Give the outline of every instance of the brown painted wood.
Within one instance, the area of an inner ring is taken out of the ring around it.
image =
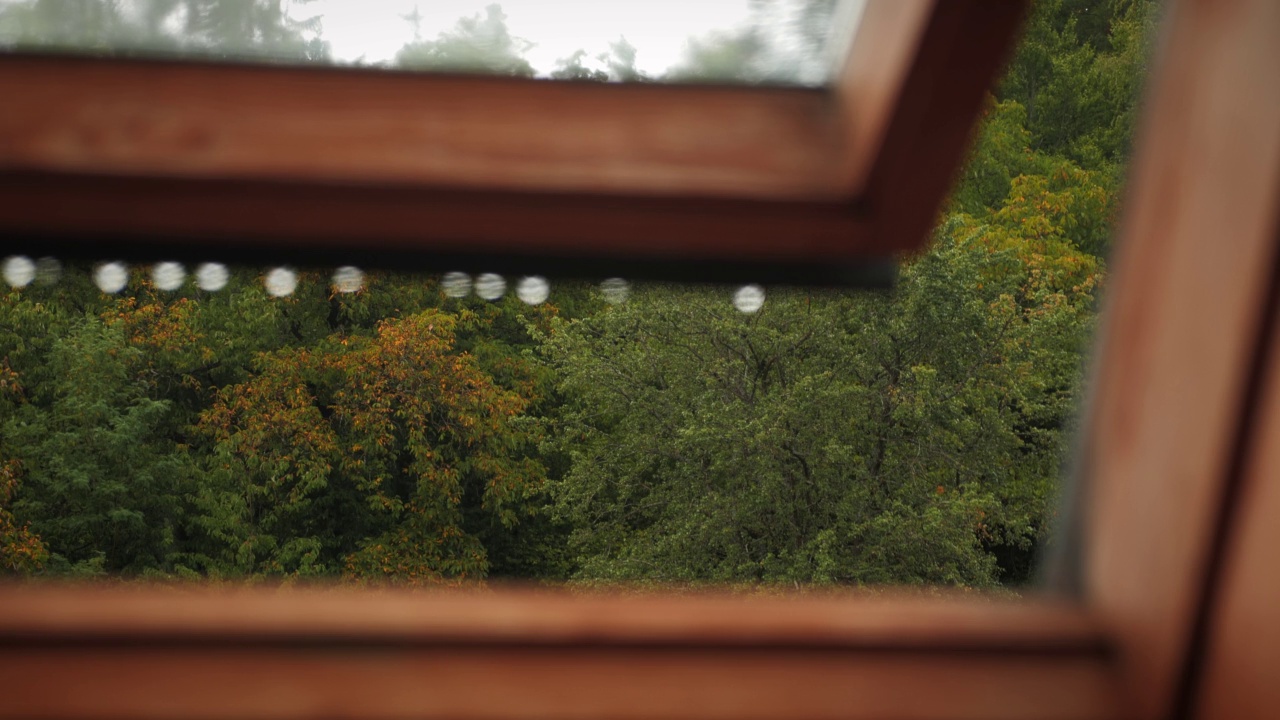
[[[974,649],[1008,648],[1017,651],[1102,652],[1106,638],[1081,610],[1068,604],[1045,601],[1034,603],[956,597],[926,598],[892,594],[878,597],[849,592],[817,597],[732,596],[717,594],[668,595],[664,594],[625,595],[519,590],[432,592],[322,588],[279,590],[140,587],[102,588],[57,584],[0,587],[0,644],[24,638],[64,639],[185,637],[213,640],[244,636],[260,638],[355,638],[410,643],[459,642],[463,643],[759,646]]]
[[[908,71],[884,134],[870,151],[871,164],[867,169],[860,203],[871,224],[872,252],[903,254],[922,251],[969,147],[989,85],[1008,59],[1011,38],[1016,35],[1028,3],[1011,0],[941,0],[927,18],[917,50],[909,60]],[[867,157],[865,147],[849,156]],[[858,99],[850,96],[848,103],[858,103]]]
[[[844,129],[841,178],[850,194],[859,195],[865,190],[874,160],[893,119],[893,110],[900,102],[914,58],[920,52],[929,16],[936,11],[937,0],[866,0],[862,15],[834,86]]]
[[[353,250],[388,244],[427,256],[443,252],[536,254],[821,264],[890,258],[919,248],[960,157],[982,93],[1011,37],[1021,2],[871,0],[843,75],[831,90],[551,82],[368,71],[0,55],[0,95],[16,99],[0,107],[0,232],[82,237],[221,238],[289,250],[312,243]]]
[[[32,650],[4,654],[0,716],[32,718],[174,718],[299,718],[332,717],[389,718],[683,718],[750,719],[783,718],[1037,720],[1091,720],[1113,717],[1113,690],[1105,665],[1092,658],[953,657],[921,655],[893,657],[801,652],[574,650],[504,650],[252,651],[195,648],[178,650]]]
[[[794,599],[699,596],[617,597],[527,593],[425,594],[309,590],[219,592],[135,588],[106,591],[58,588],[5,588],[0,601],[0,717],[242,717],[701,718],[1114,718],[1116,692],[1104,641],[1086,617],[1069,607],[991,601],[840,597]]]
[[[825,94],[816,90],[554,82],[318,68],[268,67],[46,57],[0,56],[0,96],[11,98],[0,112],[0,170],[180,177],[399,183],[438,187],[786,199],[830,199],[833,195],[830,145],[836,137]]]
[[[318,71],[7,58],[0,61],[0,91],[23,100],[0,109],[0,231],[173,242],[189,236],[308,252],[323,247],[550,254],[595,252],[674,259],[813,261],[899,252],[921,245],[911,223],[868,216],[883,209],[932,211],[962,148],[955,124],[968,126],[985,80],[975,76],[945,85],[959,36],[949,29],[949,40],[904,70],[885,59],[886,77],[906,78],[899,93],[890,81],[847,116],[855,96],[779,90],[589,86]],[[520,595],[422,596],[309,592],[281,595],[137,590],[105,593],[49,588],[0,591],[0,716],[515,717],[1114,718],[1116,685],[1107,643],[1090,619],[1069,608],[987,602],[664,598],[571,598]],[[870,167],[919,162],[912,198],[893,205],[875,183],[903,177],[871,170],[865,199],[853,195],[847,154],[867,137],[895,138]],[[864,108],[889,124],[846,145],[849,119]],[[944,147],[936,163],[907,148],[935,122]],[[965,2],[963,17],[1006,17]],[[937,32],[949,21],[993,39],[952,10]],[[958,74],[980,71],[980,63],[956,65]]]
[[[1267,332],[1263,320],[1277,251],[1274,233],[1280,189],[1280,88],[1272,70],[1280,66],[1280,5],[1270,0],[1182,1],[1171,8],[1145,113],[1112,274],[1083,459],[1087,488],[1084,542],[1085,599],[1118,638],[1131,718],[1170,717],[1180,692],[1221,504],[1228,485],[1249,391],[1250,370]]]
[[[1271,348],[1267,374],[1260,394],[1258,420],[1250,432],[1249,453],[1234,500],[1209,617],[1206,634],[1202,676],[1191,679],[1198,684],[1194,695],[1199,701],[1193,716],[1207,720],[1249,720],[1275,717],[1280,708],[1280,685],[1276,679],[1280,668],[1280,560],[1276,557],[1280,546],[1280,346],[1280,323],[1274,323],[1271,330]]]
[[[852,261],[866,256],[860,249],[863,223],[846,204],[786,203],[678,198],[633,198],[430,190],[401,186],[386,187],[33,174],[0,174],[0,228],[19,235],[26,232],[64,236],[91,251],[96,241],[123,236],[155,243],[173,243],[177,238],[215,240],[229,251],[262,246],[275,247],[305,261],[306,253],[326,248],[346,248],[361,251],[395,250],[428,253],[459,252],[561,256],[565,255],[688,260]]]

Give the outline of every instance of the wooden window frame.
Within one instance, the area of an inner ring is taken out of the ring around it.
[[[735,273],[759,279],[884,284],[884,260],[921,248],[964,149],[988,83],[1003,61],[1026,0],[871,0],[866,6],[847,62],[827,89],[579,83],[356,70],[22,56],[0,57],[0,96],[23,99],[0,113],[0,227],[39,238],[64,253],[218,253],[256,259],[306,252],[320,263],[349,259],[365,265],[456,264],[564,273],[580,269],[642,277],[684,272],[716,280]]]
[[[301,589],[283,592],[0,587],[0,716],[420,717],[828,718],[1108,718],[1229,717],[1257,696],[1257,663],[1276,658],[1249,638],[1259,623],[1274,634],[1280,623],[1265,601],[1278,496],[1262,479],[1276,467],[1279,367],[1275,359],[1280,262],[1280,89],[1267,69],[1280,66],[1280,6],[1270,0],[1239,0],[1227,5],[1181,0],[1169,8],[1131,175],[1078,464],[1080,476],[1060,574],[1066,595],[1016,602],[984,598],[778,598],[568,596],[512,593],[413,595]],[[958,140],[937,167],[916,152],[924,109],[952,88],[918,82],[930,44],[899,66],[901,85],[860,76],[857,44],[839,92],[583,87],[545,91],[670,99],[728,107],[755,97],[795,123],[845,91],[851,104],[836,117],[870,116],[845,127],[846,152],[820,186],[837,194],[818,199],[766,162],[747,181],[688,174],[680,197],[649,197],[669,186],[645,174],[559,174],[551,211],[535,212],[517,174],[480,178],[484,191],[381,185],[311,222],[263,215],[219,220],[214,208],[258,208],[234,186],[293,189],[300,209],[323,186],[298,184],[316,168],[275,166],[194,169],[162,154],[135,153],[129,116],[79,126],[22,124],[28,112],[0,112],[0,225],[6,238],[75,236],[92,249],[114,234],[175,249],[171,236],[246,237],[296,249],[354,242],[355,221],[386,210],[379,237],[424,251],[447,250],[488,201],[508,217],[547,218],[554,228],[504,235],[485,223],[466,238],[487,253],[598,253],[587,241],[608,236],[613,258],[850,260],[907,251],[921,238],[903,228],[928,225],[948,176],[963,147]],[[9,96],[40,72],[71,81],[83,67],[72,61],[0,59],[0,88]],[[998,4],[941,1],[927,12],[872,4],[900,20],[915,11],[926,39],[948,12],[985,13]],[[282,79],[297,71],[165,67],[157,72]],[[523,93],[504,81],[392,78],[375,83],[450,83]],[[141,129],[144,147],[163,129],[174,142],[205,142],[177,125]],[[768,231],[804,235],[799,249],[747,228],[763,216]],[[956,104],[954,136],[962,139],[978,100]],[[56,147],[96,128],[106,133],[85,152]],[[120,62],[109,67],[126,84],[155,68]],[[431,197],[479,202],[457,211],[416,205]],[[410,227],[427,218],[455,217],[445,232]],[[153,161],[120,176],[121,154]],[[702,234],[742,230],[746,241],[707,240]],[[919,199],[906,198],[916,168],[925,173]],[[141,187],[179,206],[163,213]],[[857,97],[894,98],[874,108],[853,103]],[[70,97],[104,97],[76,83]],[[672,233],[649,244],[642,237],[658,228]]]

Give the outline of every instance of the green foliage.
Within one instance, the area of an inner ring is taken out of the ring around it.
[[[174,523],[192,479],[190,463],[171,439],[170,402],[149,397],[145,379],[137,372],[142,361],[141,352],[129,346],[122,333],[89,317],[73,322],[67,336],[56,339],[44,361],[42,382],[29,384],[31,395],[2,421],[7,454],[20,462],[25,472],[23,492],[13,506],[17,514],[32,519],[32,528],[49,547],[51,569],[96,566],[108,572],[131,573],[162,564],[171,544]]]
[[[199,526],[224,547],[223,555],[208,562],[226,573],[251,575],[302,575],[331,573],[340,568],[353,577],[389,579],[416,583],[483,576],[488,568],[484,547],[464,526],[464,501],[473,497],[485,520],[510,528],[519,522],[520,505],[542,484],[542,466],[524,455],[531,429],[517,419],[529,399],[497,386],[472,355],[455,351],[456,316],[427,311],[380,324],[374,337],[334,335],[313,349],[286,350],[261,357],[250,381],[222,389],[214,405],[201,416],[201,429],[213,439],[214,449]]]
[[[1096,282],[1096,263],[1078,253],[1069,259],[1091,270],[1045,280],[1038,264],[988,240],[987,229],[951,222],[932,252],[907,268],[895,297],[774,292],[759,315],[743,316],[719,294],[658,288],[639,293],[625,306],[553,327],[544,346],[566,398],[553,444],[572,458],[571,468],[556,485],[561,512],[573,522],[583,578],[738,581],[991,583],[996,577],[982,540],[1028,545],[1040,537],[1055,489],[1062,430],[1078,380],[1080,347],[1091,326],[1091,290]]]
[[[837,3],[833,0],[757,0],[750,5],[751,11],[747,24],[738,29],[714,32],[700,38],[690,38],[682,61],[663,78],[667,81],[716,83],[721,82],[777,84],[821,84],[827,81],[834,62],[828,47]]]
[[[48,550],[39,537],[31,531],[29,524],[18,522],[10,508],[12,500],[18,488],[21,466],[17,461],[11,460],[0,466],[0,574],[30,574],[40,570],[48,559]]]
[[[579,50],[569,56],[558,61],[556,70],[550,73],[550,78],[558,80],[583,80],[601,82],[635,82],[651,80],[635,67],[637,51],[624,37],[610,44],[608,51],[595,56],[596,67],[592,67],[585,64],[589,59],[586,50]]]
[[[525,77],[532,77],[535,71],[523,55],[533,46],[526,40],[512,36],[507,28],[505,14],[499,5],[491,4],[481,14],[460,19],[454,30],[441,33],[434,41],[418,40],[402,48],[396,57],[396,64],[403,68],[447,71],[474,72]]]
[[[1079,0],[1042,0],[1036,4],[1023,42],[998,93],[1002,100],[1015,100],[1027,110],[1027,126],[1034,149],[1064,156],[1087,165],[1124,162],[1129,153],[1141,86],[1144,80],[1156,16],[1156,4],[1148,0],[1105,0],[1096,3]]]
[[[417,278],[369,273],[365,292],[346,295],[328,293],[319,274],[302,273],[298,290],[288,298],[268,297],[255,273],[236,273],[225,290],[163,292],[138,279],[119,297],[104,296],[85,280],[88,268],[70,268],[62,285],[9,291],[0,304],[0,453],[5,471],[0,518],[0,550],[7,568],[24,572],[162,577],[287,578],[344,573],[350,578],[412,583],[483,576],[487,573],[541,574],[562,561],[530,559],[513,534],[539,547],[554,548],[557,529],[540,510],[541,464],[529,455],[539,427],[525,412],[548,382],[521,354],[531,341],[525,324],[546,325],[556,308],[472,301],[444,310],[438,288]],[[427,535],[449,542],[423,543]]]
[[[254,271],[236,271],[224,291],[161,291],[139,275],[119,297],[102,295],[76,266],[56,286],[32,285],[0,295],[0,573],[285,582],[321,577],[356,583],[439,584],[502,578],[604,582],[835,584],[929,583],[983,587],[1024,582],[1053,521],[1058,471],[1080,384],[1082,350],[1091,332],[1155,10],[1147,0],[1045,0],[1036,6],[1025,40],[986,112],[961,178],[927,251],[905,263],[897,290],[884,295],[771,289],[763,310],[747,316],[733,309],[723,289],[640,286],[623,305],[610,305],[587,283],[557,283],[552,306],[446,298],[433,278],[371,271],[359,293],[334,293],[322,273],[304,271],[293,295],[274,299]],[[0,7],[0,42],[108,49],[126,47],[312,59],[326,55],[319,17],[300,20],[277,0],[23,0]],[[772,81],[806,78],[820,52],[832,8],[830,0],[761,0],[747,29],[690,43],[688,63],[666,79]],[[396,58],[400,66],[531,76],[527,42],[511,35],[497,5],[431,40],[416,38]],[[636,49],[621,38],[600,55],[580,51],[562,60],[553,78],[637,82]]]
[[[279,60],[318,61],[328,59],[329,47],[320,37],[320,16],[297,20],[288,13],[294,3],[282,0],[18,0],[0,8],[0,44],[23,46],[31,45],[100,53],[186,53],[228,58],[258,57]],[[301,5],[315,0],[294,0]]]

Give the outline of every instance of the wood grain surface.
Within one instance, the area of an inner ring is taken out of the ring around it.
[[[145,588],[98,589],[54,586],[0,589],[0,717],[218,717],[723,718],[1114,718],[1117,694],[1107,644],[1088,618],[1069,606],[962,598],[833,597],[800,599],[714,596],[614,596],[524,592],[420,593],[310,589],[220,592],[197,589]]]
[[[1118,637],[1131,718],[1166,718],[1173,712],[1181,692],[1221,511],[1245,425],[1253,366],[1269,332],[1265,321],[1277,250],[1274,230],[1280,189],[1280,86],[1273,70],[1280,67],[1280,4],[1269,0],[1235,0],[1231,2],[1178,2],[1172,6],[1155,66],[1154,84],[1147,100],[1113,265],[1083,461],[1087,485],[1084,561],[1085,600]]]
[[[833,159],[829,149],[837,131],[824,93],[817,90],[750,88],[697,88],[655,84],[606,84],[333,69],[13,56],[0,58],[0,95],[11,99],[0,113],[0,171],[33,171],[147,176],[395,183],[435,187],[739,197],[773,199],[832,197]]]

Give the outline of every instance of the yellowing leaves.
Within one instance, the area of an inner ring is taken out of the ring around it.
[[[497,514],[545,481],[542,465],[512,456],[510,449],[534,440],[514,421],[528,408],[531,398],[498,385],[473,356],[456,350],[456,316],[431,310],[416,315],[380,322],[373,337],[343,336],[310,351],[281,351],[261,358],[254,378],[219,392],[218,402],[202,416],[201,426],[255,487],[268,490],[278,516],[349,487],[364,495],[362,523],[383,527],[383,532],[345,559],[344,572],[350,579],[421,583],[483,577],[488,565],[482,545],[462,529],[465,486],[481,487],[481,506]]]
[[[27,573],[40,569],[48,559],[48,550],[38,536],[30,530],[29,523],[19,523],[10,510],[12,500],[18,488],[21,467],[17,461],[10,460],[0,465],[0,570]]]

